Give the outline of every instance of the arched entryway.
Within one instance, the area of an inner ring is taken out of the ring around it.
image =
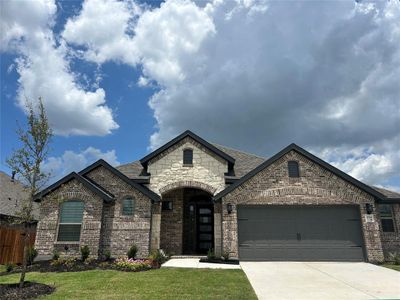
[[[178,188],[162,194],[161,215],[160,238],[160,248],[169,253],[175,255],[181,255],[206,254],[209,249],[214,249],[214,205],[212,201],[212,195],[208,192],[204,190],[196,188]]]

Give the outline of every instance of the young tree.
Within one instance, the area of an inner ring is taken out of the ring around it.
[[[28,257],[28,242],[30,238],[30,233],[29,228],[32,224],[34,220],[33,213],[33,203],[35,194],[43,187],[49,178],[50,174],[44,173],[41,169],[41,163],[47,158],[49,151],[49,145],[52,138],[52,133],[41,98],[40,97],[36,108],[31,102],[27,101],[26,107],[28,112],[26,129],[22,128],[19,124],[16,132],[21,143],[21,148],[14,150],[12,154],[6,161],[8,166],[18,175],[21,180],[27,187],[29,193],[27,199],[23,199],[20,211],[17,214],[19,222],[24,225],[23,243],[24,247],[23,260],[23,267],[20,278],[19,287],[22,288],[24,284]]]

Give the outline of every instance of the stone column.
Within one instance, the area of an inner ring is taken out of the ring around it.
[[[151,235],[150,252],[157,250],[160,248],[160,235],[161,215],[161,204],[162,203],[158,202],[152,204],[152,218],[151,231]]]
[[[215,255],[219,258],[222,254],[222,236],[221,232],[222,228],[221,226],[222,224],[222,218],[221,214],[222,214],[221,208],[221,204],[220,202],[214,204],[214,247]]]

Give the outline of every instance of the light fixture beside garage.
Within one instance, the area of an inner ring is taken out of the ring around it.
[[[372,214],[373,212],[373,205],[369,203],[366,203],[366,210],[367,214]]]
[[[233,205],[230,203],[228,203],[227,206],[227,210],[228,214],[231,214],[233,210]]]

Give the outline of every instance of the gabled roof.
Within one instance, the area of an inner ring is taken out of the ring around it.
[[[187,130],[181,134],[156,150],[146,156],[139,161],[145,167],[149,161],[163,152],[176,144],[188,136],[218,156],[222,158],[228,162],[231,166],[235,163],[235,159],[208,142],[200,137],[189,130]]]
[[[38,202],[40,202],[42,198],[59,188],[61,185],[65,184],[74,179],[81,183],[82,184],[87,188],[96,194],[100,197],[105,201],[107,202],[111,202],[114,198],[114,196],[102,188],[97,185],[96,185],[85,178],[79,174],[75,172],[71,172],[70,174],[64,177],[35,195],[34,200]]]
[[[337,176],[359,188],[379,200],[387,200],[387,198],[381,193],[376,190],[345,173],[319,158],[304,149],[293,143],[288,146],[270,158],[248,173],[239,180],[234,183],[213,197],[214,201],[215,201],[225,196],[234,190],[242,184],[269,166],[292,150],[298,152],[323,168],[333,173]]]
[[[390,204],[393,203],[400,203],[400,193],[388,190],[387,189],[374,186],[371,186],[371,189],[372,188],[380,193],[386,197],[379,202],[384,203]]]
[[[147,188],[135,182],[129,178],[121,172],[112,166],[102,159],[100,159],[94,163],[86,168],[79,172],[80,175],[84,176],[91,171],[101,166],[105,168],[119,178],[131,186],[136,189],[149,198],[154,201],[160,201],[160,196]]]

